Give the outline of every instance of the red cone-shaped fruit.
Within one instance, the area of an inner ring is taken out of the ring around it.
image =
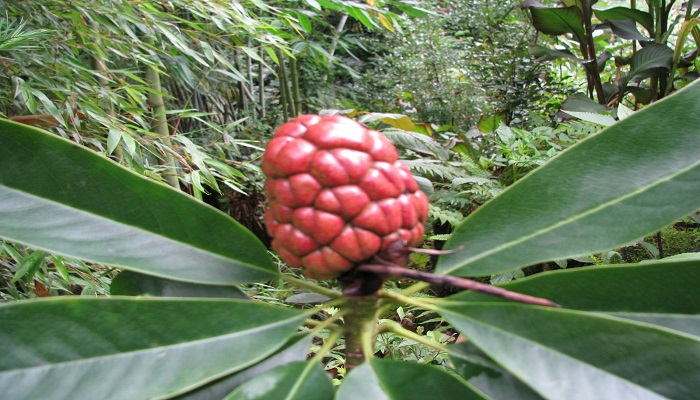
[[[262,169],[267,178],[265,186],[268,197],[268,208],[265,215],[268,232],[273,238],[272,247],[292,267],[303,268],[306,276],[317,279],[332,279],[377,256],[393,263],[403,263],[405,254],[397,250],[416,245],[422,236],[428,213],[428,201],[406,166],[399,161],[396,149],[381,133],[371,130],[348,118],[339,116],[302,115],[279,127],[267,147],[262,162]]]

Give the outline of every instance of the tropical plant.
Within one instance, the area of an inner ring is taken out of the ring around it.
[[[356,297],[279,273],[261,242],[227,216],[167,186],[145,179],[96,153],[67,140],[32,127],[4,120],[0,121],[0,237],[48,251],[126,269],[121,287],[140,297],[118,296],[96,298],[56,297],[0,304],[2,327],[0,383],[3,398],[226,398],[305,399],[408,398],[539,398],[562,399],[619,398],[697,398],[700,391],[697,372],[700,367],[700,302],[694,286],[700,276],[700,258],[690,255],[625,266],[601,266],[543,273],[502,286],[512,292],[550,299],[562,307],[549,307],[510,302],[469,290],[440,300],[414,295],[427,285],[418,283],[406,289]],[[539,262],[601,251],[627,243],[698,209],[699,147],[700,84],[695,83],[570,148],[522,179],[468,217],[453,234],[446,248],[466,248],[441,257],[436,272],[449,281],[508,271]],[[462,336],[447,346],[398,326],[377,325],[376,315],[383,309],[395,309],[398,303],[440,313]],[[237,284],[278,278],[332,299],[303,311],[242,299]],[[377,358],[374,338],[379,327],[449,354],[445,367]],[[354,361],[336,391],[319,363],[344,335],[345,351]],[[314,356],[306,361],[309,340],[318,332],[328,333]],[[321,319],[311,318],[323,310],[338,307]],[[300,325],[311,328],[297,335]]]
[[[675,1],[646,1],[646,10],[638,9],[635,1],[628,7],[618,6],[604,9],[594,7],[595,1],[561,1],[558,7],[548,7],[535,0],[524,0],[521,7],[528,10],[534,27],[540,32],[561,38],[556,48],[535,47],[532,52],[542,59],[563,59],[577,63],[585,69],[587,85],[587,94],[601,105],[614,106],[621,103],[627,94],[632,94],[636,105],[646,104],[666,96],[676,87],[680,87],[697,77],[697,66],[695,62],[700,32],[697,25],[699,10],[693,7],[693,3],[686,4],[684,11],[674,7]],[[617,71],[608,74],[614,81],[607,82],[601,77],[609,59],[614,58]],[[605,30],[610,30],[615,38],[630,41],[614,50],[607,44],[615,42],[613,38],[606,38],[607,34],[596,35]],[[599,111],[606,109],[578,104],[573,111]],[[694,38],[695,46],[689,45],[689,37]],[[646,33],[641,33],[639,28],[643,28]]]

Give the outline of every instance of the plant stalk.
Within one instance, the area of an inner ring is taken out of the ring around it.
[[[368,358],[373,357],[373,345],[376,334],[378,305],[379,303],[379,298],[376,294],[374,295],[359,297],[348,297],[348,301],[346,305],[348,312],[345,317],[345,344],[346,366],[348,371],[360,365]]]
[[[294,117],[302,113],[301,104],[299,82],[297,62],[296,58],[290,58],[290,71],[292,88],[291,93],[293,101],[294,107]]]
[[[439,275],[410,269],[395,265],[364,264],[357,267],[356,269],[361,271],[374,273],[379,275],[390,276],[399,276],[423,281],[439,285],[448,285],[464,289],[476,291],[504,298],[508,300],[529,304],[551,307],[558,307],[560,306],[550,300],[510,291],[499,287],[486,284],[464,278],[447,275]]]
[[[294,115],[293,104],[291,99],[286,68],[285,56],[282,50],[277,49],[277,55],[279,62],[279,76],[280,98],[280,102],[282,106],[283,116],[285,121],[290,120],[290,115]]]
[[[259,100],[258,98],[259,112],[259,117],[262,121],[266,116],[265,92],[264,71],[264,64],[262,61],[258,61],[258,91]],[[265,51],[261,45],[259,52],[261,60],[264,59]]]
[[[146,65],[146,81],[150,89],[148,96],[149,103],[152,108],[153,120],[151,129],[160,139],[164,146],[172,149],[173,147],[169,132],[165,110],[164,99],[162,93],[159,71],[151,65]],[[167,151],[163,151],[161,163],[166,169],[164,175],[169,185],[179,190],[179,183],[176,173],[177,169],[177,165],[174,158],[171,153]],[[150,36],[145,40],[149,45],[153,46],[155,42],[154,37]]]
[[[100,51],[98,44],[92,44],[93,49],[92,58],[92,66],[94,70],[98,71],[97,80],[101,88],[106,92],[110,91],[108,76],[110,72],[109,72],[104,55]],[[107,115],[112,121],[116,121],[116,114],[112,103],[107,99],[105,107],[105,111]],[[124,154],[121,145],[117,145],[114,150],[114,154],[117,160],[120,164],[124,163]],[[90,26],[93,32],[99,32],[100,28],[97,22],[93,20],[90,22]]]

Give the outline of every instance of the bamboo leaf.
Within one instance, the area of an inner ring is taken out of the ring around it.
[[[120,267],[166,278],[213,284],[229,284],[255,281],[272,277],[277,272],[262,244],[251,233],[229,217],[180,192],[144,178],[89,150],[69,141],[32,127],[0,120],[0,237],[63,255]]]
[[[700,144],[698,129],[700,125],[700,86],[697,81],[680,91],[637,112],[633,115],[573,146],[510,187],[497,197],[474,212],[456,229],[446,247],[450,249],[464,244],[467,250],[441,257],[436,272],[443,273],[477,276],[506,271],[540,262],[596,253],[628,243],[656,230],[700,207],[700,158],[695,150]]]

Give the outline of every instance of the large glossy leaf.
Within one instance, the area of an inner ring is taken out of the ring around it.
[[[469,303],[455,299],[439,306],[443,316],[472,342],[506,370],[517,377],[545,398],[574,400],[605,399],[695,399],[700,392],[700,381],[696,378],[700,367],[700,339],[670,330],[614,317],[578,311],[504,303]]]
[[[224,398],[242,384],[259,375],[279,366],[287,364],[291,362],[306,360],[311,343],[311,335],[301,336],[297,335],[281,349],[276,352],[264,360],[250,367],[203,386],[199,387],[194,390],[172,398],[174,400],[219,400]]]
[[[584,21],[581,12],[578,7],[574,6],[566,7],[545,7],[541,4],[532,0],[524,0],[521,7],[526,8],[531,12],[533,26],[540,32],[550,35],[555,35],[572,34],[579,43],[585,42],[586,38],[584,28]]]
[[[674,51],[666,45],[657,43],[645,47],[635,53],[631,60],[630,70],[628,74],[622,78],[623,86],[632,81],[637,81],[654,76],[656,76],[660,73],[664,73],[672,67]]]
[[[596,17],[602,21],[611,20],[623,20],[628,18],[639,23],[649,32],[653,32],[653,23],[654,25],[653,17],[648,12],[622,7],[615,7],[603,10],[601,9],[594,9],[593,11]]]
[[[492,399],[497,400],[539,400],[543,398],[510,373],[486,358],[474,345],[468,342],[449,345],[448,350],[454,365],[455,372],[469,383]]]
[[[450,249],[464,244],[465,250],[441,257],[437,270],[441,273],[478,276],[505,271],[539,262],[593,253],[628,243],[660,228],[700,207],[700,154],[696,151],[700,144],[700,83],[696,82],[677,93],[653,104],[565,151],[512,186],[472,214],[456,229],[446,247]]]
[[[343,381],[336,396],[336,400],[355,400],[359,399],[388,400],[464,399],[488,399],[485,395],[474,388],[466,382],[457,378],[436,366],[405,362],[372,359],[353,369]]]
[[[567,59],[580,63],[583,61],[577,57],[567,49],[552,49],[540,46],[533,46],[530,51],[531,54],[536,57],[541,61],[551,61],[559,59]]]
[[[700,297],[697,292],[697,282],[700,282],[700,259],[677,259],[651,262],[630,266],[599,266],[549,272],[501,285],[509,290],[546,298],[568,308],[589,311],[596,311],[658,325],[695,335],[700,337]],[[456,297],[464,301],[501,301],[488,296],[472,292],[466,292]]]
[[[654,39],[643,35],[639,32],[635,23],[635,22],[630,19],[619,20],[611,19],[595,26],[595,29],[607,28],[611,29],[614,34],[619,37],[630,40],[645,41],[651,41]]]
[[[197,282],[226,284],[248,282],[270,278],[276,271],[263,246],[251,233],[226,215],[178,191],[142,177],[91,151],[74,143],[38,129],[0,119],[0,237],[71,257],[135,270],[154,275]]]
[[[335,392],[331,381],[319,362],[294,362],[275,368],[250,380],[242,385],[235,391],[225,398],[225,400],[329,400],[333,399]]]
[[[142,399],[175,395],[260,361],[279,348],[294,334],[304,317],[302,313],[247,301],[222,299],[192,300],[114,298],[105,299],[63,298],[0,305],[1,325],[0,340],[0,387],[13,389],[3,393],[3,399],[89,398],[112,399]]]
[[[589,97],[582,93],[578,92],[571,95],[566,98],[562,105],[561,110],[568,110],[580,112],[585,112],[596,113],[600,114],[608,111],[606,107],[594,101]]]

